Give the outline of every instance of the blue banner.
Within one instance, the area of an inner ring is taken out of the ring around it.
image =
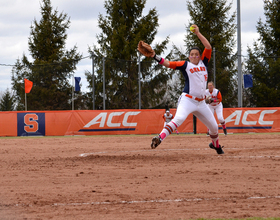
[[[30,112],[26,113],[17,113],[17,136],[45,136],[45,113],[35,113]]]
[[[79,92],[80,90],[80,85],[81,77],[74,77],[75,79],[75,92]]]
[[[244,79],[244,88],[248,88],[253,87],[253,82],[252,75],[250,74],[245,74],[247,75],[243,75]]]

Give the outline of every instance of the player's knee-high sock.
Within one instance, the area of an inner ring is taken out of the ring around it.
[[[159,136],[160,136],[161,140],[164,140],[168,135],[172,134],[172,133],[177,127],[177,125],[172,121],[170,122],[164,127]]]
[[[212,144],[217,148],[221,147],[220,146],[219,143],[219,139],[218,134],[214,135],[209,134],[211,135],[210,136],[212,140]]]
[[[226,126],[225,121],[223,122],[221,122],[222,128],[225,129],[226,129]]]

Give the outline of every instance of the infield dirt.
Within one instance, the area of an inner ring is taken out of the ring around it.
[[[154,150],[150,149],[152,135],[68,137],[1,138],[0,185],[0,219],[174,219],[274,217],[280,217],[280,134],[247,134],[220,136],[220,142],[224,147],[225,155],[217,155],[215,151],[209,148],[210,138],[205,135],[175,135],[171,135]]]

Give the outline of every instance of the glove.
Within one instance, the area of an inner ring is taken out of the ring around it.
[[[142,54],[147,57],[152,57],[155,53],[151,46],[143,41],[139,41],[138,46],[138,48],[137,48],[141,54]]]
[[[206,104],[210,104],[214,101],[211,96],[206,96],[205,100]]]

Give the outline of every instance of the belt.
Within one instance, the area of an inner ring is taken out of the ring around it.
[[[192,96],[188,94],[185,95],[185,96],[194,100],[199,101],[203,101],[204,99],[203,97],[203,99]]]

